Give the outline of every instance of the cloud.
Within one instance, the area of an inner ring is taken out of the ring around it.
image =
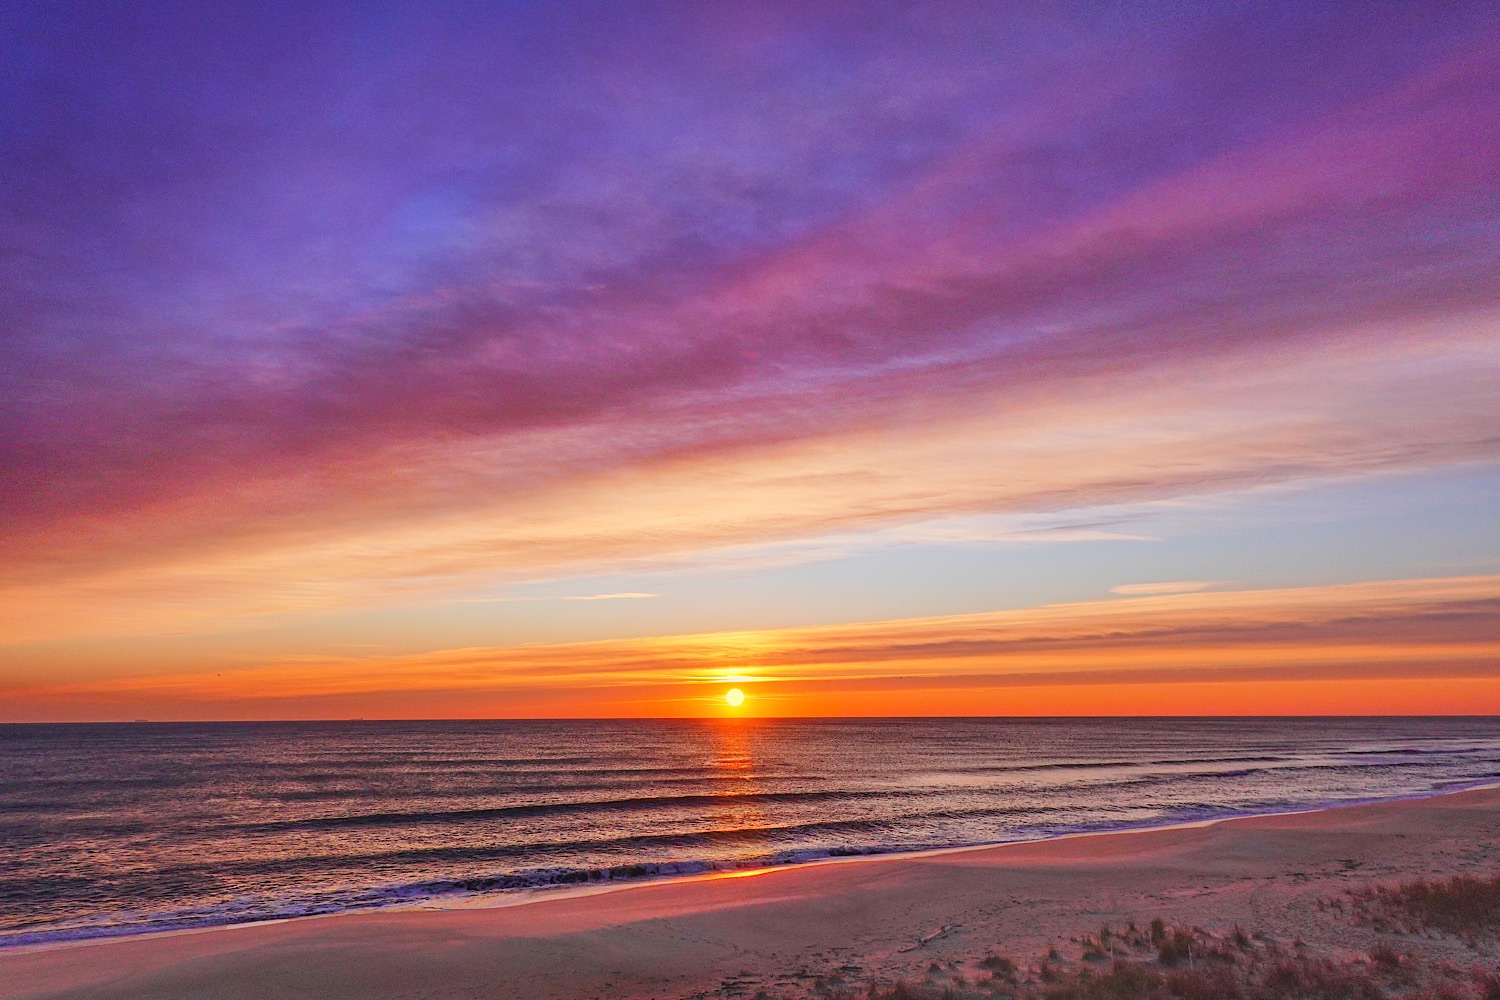
[[[681,705],[693,710],[728,679],[756,686],[755,699],[800,715],[833,711],[853,699],[889,696],[884,712],[901,711],[900,697],[921,697],[951,715],[974,709],[987,693],[1046,688],[1063,714],[1090,703],[1068,700],[1067,690],[1113,691],[1119,705],[1140,704],[1132,689],[1234,684],[1282,694],[1283,710],[1297,710],[1295,685],[1335,681],[1359,682],[1494,680],[1500,657],[1500,576],[1389,581],[1287,589],[1158,595],[976,614],[782,629],[514,647],[446,649],[399,655],[290,657],[217,672],[151,673],[81,682],[40,681],[4,692],[14,711],[50,705],[149,704],[188,716],[208,703],[238,713],[237,707],[279,705],[282,713],[339,699],[428,705],[440,714],[508,714],[517,707],[577,715],[612,704],[625,714],[677,714]],[[1473,710],[1458,699],[1447,710]]]
[[[621,593],[613,593],[589,595],[567,596],[560,599],[574,601],[618,600],[621,599],[642,599],[659,597],[659,595],[651,593],[625,592]]]
[[[1176,581],[1172,582],[1138,583],[1118,585],[1110,588],[1111,593],[1130,596],[1141,596],[1190,593],[1221,585],[1221,582],[1209,581]]]
[[[979,390],[910,422],[897,415],[833,433],[586,471],[517,489],[534,454],[576,442],[586,449],[646,430],[623,419],[571,434],[550,433],[475,449],[473,442],[437,449],[423,461],[434,476],[469,479],[461,499],[446,491],[435,508],[371,490],[373,507],[289,514],[275,525],[228,525],[213,538],[161,543],[145,559],[124,539],[93,537],[86,564],[75,568],[59,557],[41,578],[12,568],[0,628],[14,637],[221,626],[226,619],[432,598],[475,585],[667,567],[715,554],[755,559],[781,545],[793,557],[806,541],[882,531],[944,532],[943,519],[1001,515],[1058,517],[1074,512],[1262,487],[1383,474],[1496,458],[1500,446],[1488,414],[1500,368],[1487,320],[1430,326],[1376,346],[1335,344],[1199,364],[1193,381],[1164,385],[1153,371],[1079,380],[1059,399]]]
[[[1454,7],[1371,19],[1356,9],[1098,13],[1059,20],[1042,11],[925,12],[920,32],[904,16],[785,8],[726,32],[717,13],[602,18],[561,5],[503,17],[443,4],[421,18],[351,23],[336,8],[314,3],[290,26],[230,4],[220,20],[63,15],[15,30],[41,51],[7,82],[5,233],[0,418],[0,585],[10,637],[186,627],[225,617],[349,607],[582,572],[628,568],[978,515],[1043,514],[1496,459],[1500,102],[1494,14]]]
[[[556,596],[540,595],[511,596],[457,599],[452,603],[517,603],[547,601],[588,601],[655,598],[660,596],[654,593],[632,592]]]

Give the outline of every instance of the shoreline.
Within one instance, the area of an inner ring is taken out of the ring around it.
[[[1468,792],[1500,789],[1500,779],[1459,787],[1398,796],[1348,800],[1308,807],[1238,814],[1161,824],[1059,833],[1024,839],[815,858],[741,870],[726,870],[607,882],[595,885],[567,886],[561,885],[472,894],[487,900],[443,905],[440,899],[339,913],[314,915],[308,918],[290,917],[250,923],[274,923],[318,917],[333,917],[390,910],[413,911],[487,910],[529,905],[556,899],[581,898],[662,885],[755,877],[783,871],[838,865],[910,860],[1088,838],[1139,835],[1158,832],[1207,828],[1246,820],[1314,814],[1367,806],[1420,801]],[[225,930],[250,924],[227,924],[183,930]],[[508,902],[503,896],[534,894]],[[0,956],[8,951],[0,945]]]
[[[1500,790],[1500,777],[1489,781],[1391,797],[1353,799],[1302,807],[1121,828],[1065,832],[1016,840],[820,857],[744,869],[730,869],[615,880],[576,885],[554,884],[511,889],[453,893],[417,900],[345,909],[333,912],[292,915],[155,930],[67,938],[10,945],[0,942],[0,963],[8,956],[98,947],[127,942],[147,941],[397,913],[435,913],[507,910],[552,902],[586,899],[635,890],[753,878],[781,873],[839,866],[910,861],[1090,839],[1153,834],[1207,828],[1262,819],[1335,813],[1350,809],[1425,801],[1483,791]]]
[[[666,880],[532,900],[528,905],[364,911],[332,920],[296,919],[0,951],[0,1000],[109,1000],[139,997],[277,1000],[317,996],[335,1000],[394,1000],[418,994],[436,1000],[515,995],[537,1000],[684,998],[803,1000],[818,995],[811,984],[833,978],[858,987],[932,975],[980,974],[987,953],[1032,958],[1058,950],[1076,964],[1080,941],[1104,925],[1154,920],[1221,933],[1241,926],[1283,942],[1305,941],[1320,952],[1357,961],[1390,936],[1335,914],[1326,904],[1370,885],[1500,870],[1500,787],[1489,785],[1400,800],[1204,821],[1182,826],[1075,835],[909,856],[854,857],[884,864],[783,866],[746,875]],[[1417,944],[1432,961],[1472,963],[1478,955],[1468,941],[1423,938]]]

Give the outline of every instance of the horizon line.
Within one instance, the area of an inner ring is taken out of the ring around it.
[[[0,726],[141,725],[221,725],[403,723],[556,722],[670,722],[675,723],[730,722],[955,721],[997,720],[1019,721],[1188,720],[1391,719],[1500,719],[1500,713],[1392,713],[1174,714],[961,715],[738,716],[734,715],[698,716],[602,716],[580,717],[557,716],[435,717],[386,718],[350,717],[303,719],[272,718],[256,719],[83,719],[24,721],[0,721]]]

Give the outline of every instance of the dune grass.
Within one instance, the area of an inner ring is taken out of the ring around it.
[[[1464,936],[1493,935],[1500,927],[1500,875],[1488,876],[1458,875],[1442,880],[1405,882],[1394,886],[1376,887],[1354,894],[1354,910],[1356,917],[1378,929],[1409,933],[1431,930]]]
[[[1219,933],[1152,920],[1148,925],[1102,926],[1096,933],[1058,942],[1029,962],[993,949],[971,962],[932,962],[922,980],[856,984],[837,979],[817,981],[807,996],[813,1000],[1315,1000],[1500,1000],[1500,971],[1493,960],[1500,935],[1500,876],[1461,875],[1448,878],[1370,887],[1318,905],[1382,936],[1363,954],[1316,955],[1300,941],[1284,942],[1264,933],[1250,933],[1238,925]],[[1475,959],[1464,968],[1435,958],[1428,944],[1433,934],[1459,937]]]
[[[1500,972],[1426,964],[1386,943],[1376,946],[1369,955],[1337,960],[1308,953],[1299,943],[1283,944],[1235,927],[1223,935],[1157,921],[1146,927],[1102,928],[1098,934],[1072,939],[1080,958],[1064,961],[1056,948],[1029,964],[993,951],[964,966],[931,963],[926,979],[860,986],[824,982],[816,985],[811,995],[819,1000],[1166,1000],[1500,1000]]]

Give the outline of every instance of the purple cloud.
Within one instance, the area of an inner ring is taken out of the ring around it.
[[[615,10],[569,5],[154,5],[144,12],[79,4],[10,9],[0,27],[12,73],[0,88],[0,228],[0,484],[9,514],[0,541],[14,580],[56,575],[112,552],[171,553],[232,533],[326,531],[330,509],[398,521],[405,510],[461,508],[480,490],[524,491],[571,476],[848,431],[900,406],[947,412],[977,393],[1066,394],[1079,378],[1158,370],[1183,376],[1224,353],[1288,348],[1495,307],[1500,293],[1500,55],[1492,6],[1451,4],[1375,14],[1365,5],[876,8],[841,4]],[[504,473],[433,467],[430,456],[469,440],[503,452],[509,437],[603,424],[620,428],[610,446],[558,450]],[[1475,455],[1494,444],[1476,429]]]

